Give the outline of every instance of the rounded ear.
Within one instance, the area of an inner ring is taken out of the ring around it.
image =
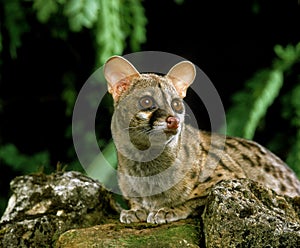
[[[114,89],[117,83],[129,76],[135,75],[139,75],[139,73],[135,67],[127,60],[120,56],[115,56],[117,55],[110,57],[107,61],[104,66],[104,75],[107,81],[108,85],[108,91],[113,94],[113,89]]]
[[[188,61],[183,61],[178,63],[171,68],[167,74],[168,78],[169,76],[173,83],[173,84],[181,98],[184,98],[186,95],[187,88],[192,84],[196,76],[196,70],[194,64]]]

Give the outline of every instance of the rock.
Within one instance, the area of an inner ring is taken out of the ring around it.
[[[111,195],[96,181],[77,172],[67,172],[48,175],[40,174],[17,177],[11,183],[12,195],[10,199],[6,210],[0,221],[1,232],[0,233],[0,247],[51,247],[55,240],[64,232],[70,229],[87,227],[107,222],[108,217],[108,213],[113,211],[110,205]]]
[[[102,248],[113,247],[124,248],[122,247],[133,248],[141,247],[145,248],[162,247],[178,248],[187,247],[195,248],[199,246],[199,224],[196,220],[188,219],[164,225],[156,225],[143,223],[126,225],[128,224],[115,223],[100,225],[89,228],[72,230],[68,231],[62,235],[60,237],[56,244],[56,248],[86,248],[93,247]]]
[[[265,188],[250,180],[243,179],[237,180],[224,181],[214,187],[208,198],[208,201],[204,212],[202,216],[204,228],[206,248],[229,247],[253,247],[257,248],[264,247],[291,247],[295,248],[300,246],[300,222],[299,218],[300,210],[300,197],[290,198],[277,195],[274,191]]]
[[[100,183],[77,172],[62,172],[50,175],[40,174],[18,177],[11,182],[12,195],[7,208],[0,222],[0,247],[54,247],[58,248],[115,247],[197,247],[205,248],[230,247],[270,247],[274,248],[285,247],[299,247],[300,241],[300,197],[291,198],[277,195],[275,192],[247,179],[223,181],[213,187],[204,210],[199,212],[199,217],[162,225],[156,225],[144,223],[134,224],[123,224],[118,222],[118,215],[115,211],[112,195],[102,187]]]

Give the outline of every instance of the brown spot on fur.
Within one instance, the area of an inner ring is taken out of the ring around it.
[[[193,171],[194,172],[191,172],[190,178],[193,179],[197,176],[197,173]]]
[[[252,161],[250,157],[245,154],[242,154],[242,159],[249,163],[251,167],[255,167],[255,163]]]
[[[282,178],[283,178],[283,173],[280,169],[279,173],[279,177]]]
[[[230,141],[229,143],[227,139],[226,142],[225,151],[229,146],[230,149],[237,150],[237,146],[235,144],[231,144]]]
[[[285,192],[287,190],[285,185],[281,183],[280,188],[282,192]]]
[[[203,181],[204,183],[208,182],[212,180],[212,177],[208,176],[210,177],[208,177]]]
[[[292,180],[291,177],[287,176],[286,179],[290,185],[292,184]]]
[[[195,183],[193,190],[194,190],[199,186],[200,182],[196,182],[198,183]]]

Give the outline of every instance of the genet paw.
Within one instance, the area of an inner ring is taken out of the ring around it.
[[[131,209],[129,210],[122,210],[120,216],[120,222],[130,224],[128,223],[139,222],[143,222],[147,220],[147,214],[148,214],[146,210],[144,209],[137,209],[135,210]]]
[[[169,223],[181,219],[185,218],[187,216],[182,217],[182,216],[177,215],[175,210],[168,208],[162,208],[157,211],[154,211],[150,212],[147,218],[147,221],[148,223],[159,224]]]

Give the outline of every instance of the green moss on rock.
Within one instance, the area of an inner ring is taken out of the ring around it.
[[[118,223],[112,224],[101,225],[90,228],[71,230],[63,234],[58,241],[55,248],[66,248],[105,247],[129,247],[141,247],[145,248],[162,247],[178,248],[185,247],[199,247],[199,224],[194,220],[189,219],[170,224],[163,225],[141,224],[126,225]]]

